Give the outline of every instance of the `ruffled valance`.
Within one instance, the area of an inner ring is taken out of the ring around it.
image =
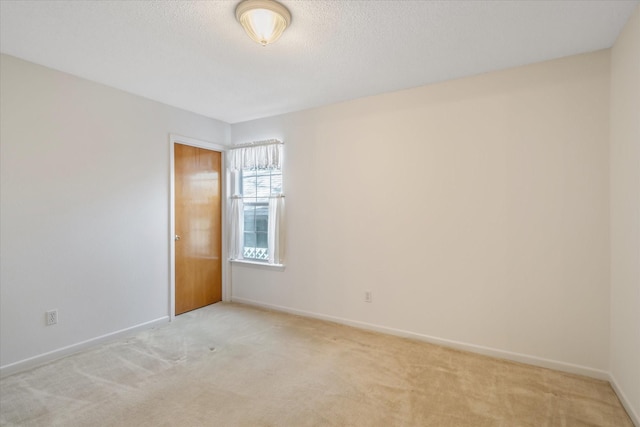
[[[233,148],[229,150],[229,168],[232,172],[247,169],[281,169],[282,165],[282,142],[278,140],[268,140],[237,148]]]

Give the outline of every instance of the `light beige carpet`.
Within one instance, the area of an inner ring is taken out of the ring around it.
[[[326,322],[258,309],[241,305],[220,303],[178,317],[175,322],[137,334],[128,339],[97,347],[38,368],[2,379],[0,383],[0,424],[32,426],[439,426],[616,426],[633,426],[607,382],[495,359],[406,339],[374,333]]]

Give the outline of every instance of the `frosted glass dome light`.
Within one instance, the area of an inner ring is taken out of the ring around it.
[[[243,27],[250,38],[264,46],[274,42],[280,37],[291,21],[291,15],[287,8],[281,4],[273,0],[245,0],[238,4],[235,11],[237,19]]]

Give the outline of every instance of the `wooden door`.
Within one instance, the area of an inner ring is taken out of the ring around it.
[[[176,315],[220,301],[222,297],[222,289],[221,208],[222,197],[221,190],[221,153],[182,144],[174,144],[175,204],[175,309]]]

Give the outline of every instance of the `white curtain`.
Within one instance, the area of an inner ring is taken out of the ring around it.
[[[230,150],[230,170],[233,171],[245,169],[279,169],[282,165],[282,143],[276,140],[260,142],[264,145],[242,147]]]
[[[242,199],[236,196],[231,199],[230,218],[230,231],[229,256],[233,259],[243,259],[244,224],[243,213],[244,208]]]
[[[269,202],[268,233],[268,240],[269,256],[268,260],[269,264],[284,264],[285,251],[284,214],[284,206],[285,200],[283,195],[275,197],[272,197]]]

